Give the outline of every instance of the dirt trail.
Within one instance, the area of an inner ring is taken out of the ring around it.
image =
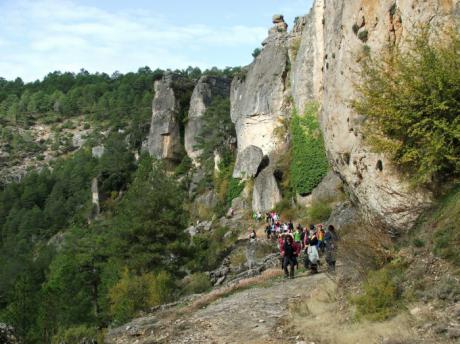
[[[157,343],[213,343],[217,344],[232,343],[295,343],[299,342],[299,337],[283,335],[282,328],[288,316],[289,310],[289,304],[295,303],[310,293],[316,287],[329,280],[326,274],[319,274],[308,277],[305,273],[291,280],[284,280],[271,281],[269,286],[263,287],[255,287],[234,293],[229,296],[217,300],[205,307],[194,312],[175,316],[166,313],[137,319],[130,323],[112,331],[106,338],[106,343],[121,344],[134,343],[138,344]]]
[[[319,284],[327,277],[323,273],[318,275],[306,277],[305,275],[291,280],[285,280],[274,282],[270,287],[260,288],[253,288],[239,292],[228,297],[217,301],[207,307],[196,312],[188,319],[180,320],[185,327],[175,339],[175,343],[280,343],[280,323],[287,317],[289,308],[288,304],[300,298]],[[294,337],[285,342],[297,342]]]

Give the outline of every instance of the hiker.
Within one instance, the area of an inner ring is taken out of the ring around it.
[[[326,255],[326,261],[328,265],[328,271],[330,272],[335,272],[336,260],[337,246],[338,236],[333,225],[329,225],[325,234],[324,239]]]
[[[267,239],[270,239],[271,237],[272,230],[272,226],[268,224],[267,225],[265,229],[265,231],[267,235]]]
[[[294,239],[295,242],[299,245],[301,245],[301,228],[298,227],[300,226],[298,226],[296,231],[295,231],[293,235]]]
[[[309,262],[310,272],[313,274],[318,272],[319,258],[319,256],[317,248],[318,240],[316,236],[316,234],[313,235],[309,237],[309,245],[307,249],[308,260]]]
[[[254,229],[253,228],[251,232],[251,228],[249,228],[250,233],[249,235],[249,239],[252,243],[253,242],[256,240],[256,233]]]
[[[318,241],[318,249],[323,255],[325,248],[324,238],[325,232],[322,224],[319,224],[318,227],[319,228],[317,233]]]
[[[302,249],[305,249],[308,244],[308,236],[307,229],[306,227],[302,229],[301,237],[301,241]]]
[[[294,278],[294,269],[297,264],[297,257],[300,251],[300,246],[295,243],[293,239],[292,235],[288,234],[284,235],[284,239],[282,247],[281,255],[283,258],[283,267],[286,278]],[[287,270],[289,265],[289,271]]]
[[[270,212],[266,212],[266,220],[267,224],[271,224],[271,214]]]
[[[293,233],[294,228],[294,224],[293,224],[292,220],[289,220],[288,226],[291,233],[292,231]]]

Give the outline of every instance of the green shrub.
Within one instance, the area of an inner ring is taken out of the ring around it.
[[[360,28],[358,24],[356,23],[354,23],[352,27],[352,31],[353,31],[356,36]]]
[[[187,267],[193,271],[211,270],[217,267],[221,262],[224,257],[224,253],[234,244],[237,238],[236,233],[226,237],[224,237],[229,230],[225,227],[221,227],[212,230],[210,233],[204,233],[196,235],[192,238],[193,246],[193,259],[189,261]]]
[[[360,39],[363,43],[367,42],[368,38],[368,32],[367,30],[363,30],[359,32],[358,33],[358,39]]]
[[[208,276],[204,273],[199,272],[201,273],[195,273],[190,275],[187,283],[184,288],[186,293],[189,294],[193,294],[205,292],[212,288],[212,285],[210,280]]]
[[[291,209],[291,204],[289,200],[290,199],[283,198],[281,201],[276,204],[275,209],[274,209],[276,213],[282,214],[288,210]]]
[[[109,296],[111,303],[110,311],[113,318],[116,323],[123,323],[129,320],[142,310],[147,310],[151,307],[170,301],[173,296],[174,283],[171,276],[166,272],[161,272],[157,274],[149,273],[138,276],[131,274],[126,268],[117,284],[110,289]]]
[[[231,205],[232,200],[238,197],[244,189],[245,185],[245,183],[239,179],[234,178],[230,177],[228,184],[228,189],[226,197],[226,201],[227,205]]]
[[[369,272],[368,277],[363,287],[363,292],[362,294],[351,299],[352,303],[356,305],[357,316],[358,318],[363,317],[370,320],[377,321],[384,320],[394,315],[401,306],[401,293],[398,286],[396,275],[390,269],[384,268],[379,270]]]
[[[52,340],[52,344],[67,344],[82,343],[86,339],[88,343],[92,339],[97,340],[100,335],[95,327],[89,327],[85,325],[78,326],[72,327],[65,329],[61,329],[57,334],[53,336]]]
[[[291,45],[292,60],[295,61],[301,44],[301,37],[294,39]]]
[[[175,174],[178,176],[185,175],[192,167],[192,160],[186,155],[185,154],[183,158],[181,161],[177,166],[175,169]]]
[[[314,223],[325,221],[328,219],[332,211],[332,210],[328,203],[318,201],[316,202],[315,202],[309,207],[307,211],[310,222],[316,222]]]
[[[455,265],[460,266],[460,252],[459,248],[460,242],[460,234],[458,225],[451,224],[447,226],[442,228],[435,233],[434,238],[434,252],[443,258],[451,260]]]
[[[75,129],[76,127],[74,123],[71,121],[69,120],[67,121],[62,124],[62,128],[65,129]]]
[[[420,248],[425,246],[425,242],[422,240],[417,238],[413,240],[413,245],[416,247]]]
[[[304,115],[300,116],[294,113],[291,122],[292,148],[292,157],[290,170],[292,186],[297,193],[303,195],[309,194],[321,181],[327,173],[328,165],[323,139],[317,117],[318,105],[314,103],[310,103],[307,107]]]
[[[236,250],[234,250],[230,256],[230,266],[233,267],[238,267],[246,263],[247,260],[245,252],[241,247],[240,249]]]
[[[392,47],[388,52],[362,60],[361,83],[355,86],[360,96],[351,103],[357,113],[368,117],[365,132],[367,140],[376,151],[387,153],[393,161],[403,172],[407,172],[414,184],[429,185],[433,182],[443,182],[460,174],[460,34],[455,30],[442,39],[429,40],[428,28],[420,31],[405,47],[404,52]]]
[[[257,56],[259,56],[262,51],[261,48],[255,48],[253,52],[252,53],[253,58],[257,58]]]

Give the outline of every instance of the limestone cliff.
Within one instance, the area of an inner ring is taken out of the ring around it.
[[[281,143],[275,134],[280,119],[289,115],[290,107],[285,99],[291,99],[297,111],[303,112],[308,101],[317,101],[320,105],[320,120],[328,156],[333,169],[345,183],[354,201],[370,219],[378,219],[394,229],[404,229],[411,226],[421,212],[432,201],[428,191],[411,189],[385,156],[373,152],[366,144],[360,129],[363,118],[355,114],[350,106],[350,102],[355,96],[354,83],[359,81],[359,62],[365,53],[376,54],[389,45],[401,45],[419,23],[430,23],[434,29],[452,23],[452,18],[458,15],[459,5],[457,0],[408,1],[378,0],[330,1],[316,0],[309,14],[304,17],[297,18],[292,31],[288,34],[279,23],[279,16],[273,16],[275,26],[269,31],[269,36],[264,42],[262,52],[247,69],[246,77],[233,81],[231,93],[231,116],[236,126],[239,155],[250,145],[260,147],[265,155],[270,155]],[[235,170],[234,175],[238,176],[251,171]],[[261,195],[253,195],[255,200]]]
[[[197,144],[196,138],[199,134],[202,126],[202,118],[207,109],[215,97],[229,98],[230,92],[230,79],[225,77],[202,76],[199,80],[193,91],[190,102],[190,106],[188,114],[188,120],[185,129],[184,145],[188,156],[193,160],[196,165],[200,152],[195,148],[196,142]]]
[[[167,159],[174,160],[178,159],[182,150],[181,139],[181,114],[187,110],[188,102],[186,93],[191,92],[193,85],[185,78],[173,73],[167,72],[162,79],[155,81],[154,87],[155,93],[152,105],[152,118],[146,147],[150,155],[158,159]]]
[[[369,217],[382,219],[386,224],[397,229],[404,229],[412,224],[426,205],[430,203],[430,195],[424,191],[411,189],[383,155],[372,152],[364,142],[360,127],[363,119],[356,115],[350,107],[349,101],[355,97],[353,83],[359,81],[357,71],[359,61],[365,51],[375,54],[387,46],[404,44],[404,38],[410,34],[419,23],[430,23],[435,29],[451,22],[458,11],[458,2],[437,0],[429,1],[371,1],[367,0],[355,1],[336,0],[332,1],[317,0],[306,20],[297,57],[293,63],[291,78],[293,98],[297,109],[302,110],[308,101],[314,99],[320,102],[322,107],[320,118],[328,155],[333,169],[339,173],[363,210]]]
[[[247,68],[245,75],[234,79],[231,88],[231,117],[235,125],[237,134],[238,152],[242,152],[249,144],[261,148],[264,154],[268,155],[278,146],[278,140],[275,134],[275,128],[280,127],[280,120],[289,114],[289,104],[287,100],[287,78],[289,62],[287,44],[288,34],[275,23],[275,27],[271,29],[268,37],[263,43],[263,50]]]

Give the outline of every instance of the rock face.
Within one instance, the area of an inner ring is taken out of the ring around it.
[[[256,177],[254,184],[252,204],[252,209],[255,211],[265,212],[273,209],[277,203],[281,201],[282,197],[278,187],[276,179],[275,179],[273,170],[270,168],[266,168]]]
[[[267,39],[262,42],[263,50],[247,68],[244,76],[237,77],[233,80],[231,88],[231,118],[235,125],[237,136],[237,161],[233,176],[238,177],[255,175],[261,161],[260,152],[256,152],[256,147],[260,149],[263,156],[269,156],[284,149],[285,133],[283,127],[284,120],[289,116],[291,110],[289,99],[288,77],[289,67],[287,26],[281,15],[276,15],[272,18],[275,26],[271,28]],[[271,210],[281,197],[277,184],[273,174],[273,166],[269,167],[270,172],[264,171],[257,176],[253,193],[253,210],[260,211]],[[272,165],[275,161],[269,161]]]
[[[261,163],[263,159],[263,154],[262,149],[254,145],[250,145],[238,154],[233,173],[233,178],[247,178],[255,176]]]
[[[100,213],[99,190],[98,192],[98,178],[96,177],[92,179],[91,185],[92,205],[92,211],[90,217],[91,219],[95,219]]]
[[[192,94],[188,116],[188,121],[185,128],[184,143],[187,154],[197,165],[197,159],[200,154],[199,150],[194,147],[197,143],[196,138],[200,133],[202,125],[202,118],[207,109],[215,97],[229,98],[230,94],[230,87],[231,79],[224,77],[202,76],[195,87]]]
[[[372,152],[364,143],[360,128],[363,119],[356,115],[350,107],[349,100],[355,97],[353,82],[359,81],[355,72],[365,51],[376,54],[387,45],[401,45],[417,23],[430,23],[434,27],[440,27],[453,21],[452,19],[458,9],[458,1],[431,0],[399,1],[395,2],[390,0],[374,1],[365,0],[355,1],[335,0],[331,1],[317,0],[308,16],[306,16],[299,49],[292,67],[291,81],[293,98],[297,109],[302,110],[309,101],[316,100],[321,104],[320,119],[329,159],[333,168],[347,185],[361,209],[371,218],[377,218],[393,228],[402,230],[410,227],[422,211],[430,202],[430,196],[426,191],[410,189],[408,184],[402,179],[385,156]]]
[[[266,156],[276,148],[278,141],[275,129],[281,126],[281,120],[289,114],[289,105],[286,92],[288,68],[288,52],[286,44],[288,35],[285,31],[271,30],[269,36],[263,43],[264,48],[251,65],[248,66],[245,76],[235,77],[231,86],[231,119],[235,124],[237,136],[238,154],[251,144],[260,148]]]
[[[154,87],[155,93],[152,105],[152,116],[150,129],[147,144],[147,149],[150,155],[158,159],[167,159],[174,160],[178,159],[182,148],[180,137],[181,120],[180,115],[185,111],[188,104],[187,93],[190,93],[193,87],[187,79],[173,73],[167,72],[162,79],[155,81]]]
[[[342,182],[335,172],[334,173],[331,169],[323,179],[318,186],[314,188],[309,196],[301,197],[299,194],[297,197],[297,203],[308,207],[314,202],[318,201],[323,202],[329,202],[337,198],[337,197],[341,192]]]
[[[304,17],[298,17],[290,39],[292,67],[292,71],[290,75],[292,94],[296,109],[299,113],[303,113],[308,102],[315,100],[320,100],[322,88],[322,74],[324,51],[323,22],[324,0],[316,0],[309,14]]]

